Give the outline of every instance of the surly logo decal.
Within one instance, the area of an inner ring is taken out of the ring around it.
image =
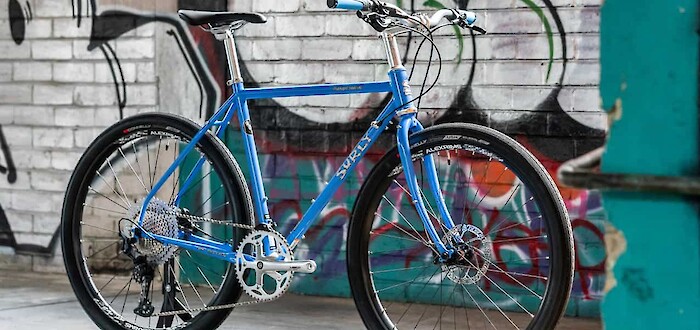
[[[372,141],[371,137],[369,137],[367,132],[361,139],[356,146],[345,160],[335,175],[343,179],[346,177],[348,171],[359,158],[371,143]]]

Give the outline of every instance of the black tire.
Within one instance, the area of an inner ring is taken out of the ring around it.
[[[572,230],[564,203],[553,181],[542,165],[523,147],[507,136],[492,129],[472,124],[443,124],[426,129],[410,138],[418,184],[425,192],[424,203],[435,205],[426,180],[422,179],[424,155],[430,154],[434,156],[448,210],[456,225],[468,224],[479,229],[464,234],[474,239],[460,264],[452,263],[444,269],[429,245],[421,222],[401,182],[404,178],[396,147],[388,152],[372,170],[361,189],[353,209],[347,244],[347,264],[351,293],[367,329],[426,328],[468,329],[501,328],[553,329],[564,313],[571,289],[574,263]],[[446,230],[435,222],[441,239],[445,242]],[[521,207],[515,208],[516,199],[527,200]],[[485,200],[494,205],[493,209],[479,205]],[[439,215],[439,211],[427,207],[428,211]],[[540,216],[534,217],[535,205]],[[524,246],[533,258],[528,259]],[[521,208],[525,219],[517,214]],[[481,240],[477,238],[479,230],[483,235]],[[483,189],[484,184],[491,184],[487,190]],[[482,183],[478,181],[483,169]],[[448,270],[455,280],[448,278]]]
[[[173,317],[137,317],[133,310],[139,299],[141,286],[133,278],[134,261],[123,253],[119,239],[119,232],[126,222],[118,217],[129,218],[122,209],[139,204],[137,196],[144,197],[165,168],[182,152],[182,148],[200,130],[200,126],[190,120],[170,114],[155,113],[137,115],[118,122],[99,135],[87,149],[77,165],[69,183],[63,207],[61,227],[61,239],[64,261],[71,285],[83,308],[97,326],[103,329],[133,329],[156,328],[160,321],[160,328],[213,329],[220,325],[229,314],[231,309],[184,314]],[[173,306],[176,298],[178,304],[192,308],[232,303],[238,301],[242,291],[236,279],[234,267],[226,263],[205,265],[210,258],[194,251],[180,250],[153,265],[154,278],[149,292],[156,312],[163,310],[181,310]],[[253,208],[250,196],[240,168],[225,145],[208,131],[188,157],[203,157],[207,160],[189,190],[182,191],[183,199],[188,206],[201,202],[201,211],[191,209],[192,214],[219,219],[234,219],[233,222],[250,225],[253,221]],[[235,247],[248,230],[228,226],[196,224],[196,233],[230,241]],[[182,175],[179,168],[164,188],[156,195],[171,206]],[[174,284],[168,287],[174,291],[171,307],[164,307],[166,282]],[[150,245],[154,248],[168,249],[160,245]]]

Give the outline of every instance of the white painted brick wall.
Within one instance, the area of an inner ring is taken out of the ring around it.
[[[28,23],[24,42],[17,46],[10,33],[8,17],[0,12],[0,122],[18,172],[17,182],[11,184],[0,174],[0,201],[19,243],[48,244],[58,224],[64,189],[71,172],[86,146],[106,127],[120,118],[112,70],[100,48],[88,50],[92,25],[88,17],[79,28],[72,14],[71,2],[66,0],[31,1],[35,18]],[[256,81],[262,84],[298,84],[386,79],[385,53],[375,32],[349,12],[329,10],[323,0],[230,0],[230,10],[263,12],[268,18],[267,24],[250,24],[237,32],[240,56]],[[554,34],[555,61],[550,79],[546,80],[546,64],[549,54],[547,37],[539,17],[522,2],[515,0],[472,0],[468,5],[479,13],[479,24],[491,32],[475,39],[477,61],[472,93],[481,107],[500,116],[518,117],[516,110],[532,110],[551,90],[562,70],[562,50],[558,33]],[[197,93],[187,94],[197,85],[175,45],[170,51],[161,46],[173,37],[166,34],[173,27],[160,23],[149,23],[108,43],[117,53],[127,88],[126,115],[149,111],[162,111],[198,113],[198,109],[160,108],[182,99],[182,108],[199,102]],[[598,109],[599,41],[599,0],[555,0],[555,4],[566,31],[568,65],[559,103],[577,119],[588,125],[603,127],[605,118]],[[422,102],[427,114],[439,113],[452,102],[459,87],[466,83],[470,72],[473,46],[468,34],[464,34],[464,49],[460,60],[453,30],[448,28],[438,33],[437,43],[443,56],[443,74],[437,87]],[[350,118],[355,107],[376,104],[381,98],[375,95],[287,99],[282,102],[296,113],[311,119]],[[0,257],[0,267],[30,267],[36,270],[60,270],[60,261],[20,256]],[[429,47],[419,54],[415,86],[426,69]],[[8,8],[8,0],[0,0],[0,8]],[[416,48],[415,41],[411,46],[411,56]],[[0,165],[7,161],[0,154]],[[172,84],[185,87],[171,89]]]

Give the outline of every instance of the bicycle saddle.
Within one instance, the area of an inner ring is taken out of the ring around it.
[[[224,12],[196,11],[197,10],[179,10],[178,13],[180,18],[191,25],[202,25],[206,24],[217,25],[227,25],[239,21],[243,21],[256,24],[265,23],[267,20],[265,16],[257,13],[246,13]]]

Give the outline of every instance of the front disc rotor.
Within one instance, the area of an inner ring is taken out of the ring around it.
[[[442,270],[446,272],[447,277],[454,282],[460,284],[476,284],[485,274],[488,269],[492,251],[492,244],[490,239],[484,235],[482,231],[476,226],[469,224],[462,224],[454,226],[445,236],[445,241],[450,242],[452,246],[458,247],[456,253],[457,255],[452,263],[442,265]],[[457,242],[456,237],[461,237],[462,244]]]

